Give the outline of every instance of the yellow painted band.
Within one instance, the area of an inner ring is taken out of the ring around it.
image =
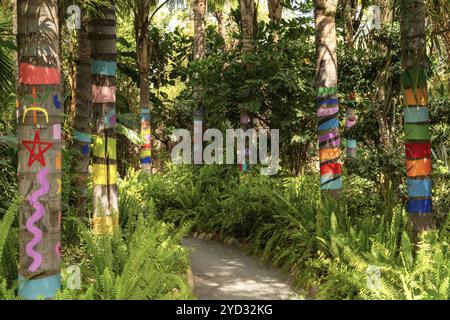
[[[92,225],[93,227],[93,233],[97,235],[102,234],[112,234],[118,229],[118,225],[119,219],[117,215],[111,215],[107,216],[94,216]]]
[[[93,183],[97,185],[111,185],[116,184],[117,180],[117,165],[111,165],[107,166],[106,164],[94,164],[93,167]]]
[[[150,149],[146,149],[142,150],[140,154],[141,154],[141,157],[150,157],[151,155],[151,149],[149,150]]]

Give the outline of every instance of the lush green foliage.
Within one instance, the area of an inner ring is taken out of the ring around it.
[[[64,230],[63,253],[63,291],[57,294],[56,299],[131,299],[135,300],[144,299],[188,299],[193,298],[185,277],[188,266],[187,251],[180,244],[181,238],[186,234],[189,224],[175,230],[171,224],[155,220],[154,212],[150,201],[147,206],[138,205],[135,199],[129,197],[130,201],[122,200],[121,205],[121,213],[127,218],[122,220],[121,229],[113,236],[94,236],[84,222],[68,214],[63,219]],[[10,206],[0,222],[0,299],[16,299],[17,273],[17,228],[13,225],[17,212],[17,202]],[[71,286],[73,280],[71,271],[73,266],[79,266],[82,286],[79,290]],[[127,199],[126,194],[131,191],[122,187],[123,195],[122,199]]]
[[[166,173],[149,177],[138,173],[130,173],[130,180],[141,187],[138,193],[153,200],[157,216],[167,221],[182,223],[188,220],[193,221],[193,231],[214,233],[220,238],[231,236],[239,238],[246,245],[246,249],[292,274],[299,288],[311,289],[317,299],[448,299],[450,292],[449,284],[450,278],[448,267],[449,223],[447,207],[446,221],[440,224],[437,230],[423,237],[415,250],[403,205],[392,195],[386,200],[381,196],[369,191],[374,188],[369,181],[353,176],[346,181],[351,187],[344,193],[340,202],[324,204],[320,199],[316,176],[304,176],[300,178],[275,178],[253,175],[239,176],[237,167],[223,167],[203,166],[200,170],[182,166],[174,166]],[[380,290],[370,290],[367,285],[369,265],[381,268]]]

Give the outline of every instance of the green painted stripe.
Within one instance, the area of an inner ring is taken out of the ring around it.
[[[108,155],[110,159],[115,160],[117,159],[116,150],[116,139],[110,138],[108,138],[107,148],[105,145],[105,138],[99,137],[95,137],[94,142],[93,151],[93,155],[100,158],[106,158],[106,155]]]
[[[407,107],[405,108],[404,109],[404,119],[405,123],[410,123],[427,122],[429,119],[429,111],[428,107]]]
[[[429,130],[429,125],[427,124],[423,125],[407,123],[404,125],[405,139],[408,140],[428,140],[430,139]]]
[[[108,61],[94,60],[92,61],[91,62],[91,73],[94,74],[98,74],[108,76],[114,76],[116,75],[117,67],[116,62]]]
[[[426,71],[422,68],[417,67],[415,68],[409,68],[403,71],[401,74],[400,78],[401,86],[406,89],[409,88],[413,88],[415,83],[416,88],[422,88],[426,85],[427,79]]]
[[[337,88],[335,87],[329,87],[331,88],[323,87],[319,87],[317,92],[318,96],[320,96],[332,94],[336,94],[337,90]]]

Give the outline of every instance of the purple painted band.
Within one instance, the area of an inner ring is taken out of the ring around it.
[[[319,136],[319,142],[323,142],[327,140],[331,139],[337,136],[339,134],[334,132],[330,132],[328,133],[327,133],[323,135]]]
[[[325,108],[321,108],[317,109],[317,115],[318,117],[327,116],[335,114],[339,112],[339,107],[335,106],[337,107]]]

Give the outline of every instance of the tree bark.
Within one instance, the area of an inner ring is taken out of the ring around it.
[[[226,31],[224,14],[223,10],[217,10],[214,14],[217,21],[218,27],[218,33],[220,34],[224,41],[224,50],[225,52],[228,48],[227,46],[226,35]]]
[[[205,21],[207,1],[205,0],[194,0],[194,42],[193,59],[196,60],[204,58],[205,54]],[[193,97],[195,104],[193,112],[193,119],[194,137],[196,131],[199,131],[203,137],[203,126],[205,110],[201,104],[201,89],[198,85],[194,90]],[[193,159],[195,164],[201,164],[203,144],[203,138],[200,142],[194,144],[194,148]],[[193,77],[197,77],[196,73]]]
[[[282,12],[283,8],[281,4],[281,0],[267,0],[268,6],[269,17],[271,21],[277,23],[281,20],[282,16]]]
[[[194,0],[194,46],[193,59],[200,59],[204,57],[205,53],[205,26],[206,4],[206,0]]]
[[[77,49],[76,88],[76,103],[74,121],[74,142],[72,147],[75,157],[74,169],[77,175],[75,185],[77,192],[75,202],[75,206],[79,217],[87,217],[86,207],[88,194],[87,185],[89,177],[90,146],[91,142],[92,126],[91,85],[90,52],[90,44],[88,36],[88,27],[87,29],[88,20],[85,12],[83,14],[81,24],[81,28],[77,34],[77,40],[78,44]]]
[[[21,200],[19,211],[19,296],[26,299],[35,299],[39,297],[52,298],[61,285],[60,264],[61,175],[61,164],[62,160],[61,149],[61,129],[62,115],[60,102],[62,97],[60,77],[58,9],[56,0],[17,0],[17,37],[19,78],[17,90],[19,159],[18,170],[18,190]]]
[[[255,8],[255,4],[254,0],[240,0],[240,6],[242,29],[242,51],[244,54],[253,52],[254,48],[254,37],[255,15],[256,13]],[[251,115],[246,108],[241,106],[240,119],[240,125],[241,129],[245,132],[252,127],[253,121]],[[250,147],[249,149],[249,141],[245,141],[245,163],[241,164],[240,167],[241,172],[246,173],[249,169],[249,163],[248,165]],[[244,66],[247,71],[252,67],[248,64]],[[252,98],[249,95],[248,99]]]
[[[337,1],[325,0],[315,0],[315,29],[316,51],[316,76],[317,98],[317,111],[320,167],[321,175],[321,189],[323,194],[334,198],[338,197],[342,188],[340,153],[340,142],[338,112],[339,112],[337,90],[337,66],[336,43],[336,35],[335,20]]]
[[[427,59],[426,52],[425,5],[423,0],[403,0],[401,4],[401,48],[402,52],[401,59],[402,66],[401,83],[404,95],[404,124],[408,198],[406,207],[416,232],[434,228],[432,208],[431,179],[431,160],[429,126],[429,117],[426,72]]]
[[[254,27],[255,5],[254,0],[240,0],[241,23],[242,25],[242,52],[253,52],[254,32]]]
[[[117,56],[116,39],[115,5],[113,0],[109,0],[111,5],[103,10],[103,16],[91,18],[89,28],[89,37],[91,44],[91,86],[94,129],[93,166],[93,190],[94,194],[93,230],[94,234],[112,234],[118,227],[118,192],[116,183],[117,177],[116,135],[115,127],[116,117],[116,60]]]
[[[352,46],[353,42],[354,31],[353,24],[353,13],[352,0],[343,0],[345,1],[344,14],[344,18],[345,22],[344,26],[345,30],[345,44],[348,46]]]

